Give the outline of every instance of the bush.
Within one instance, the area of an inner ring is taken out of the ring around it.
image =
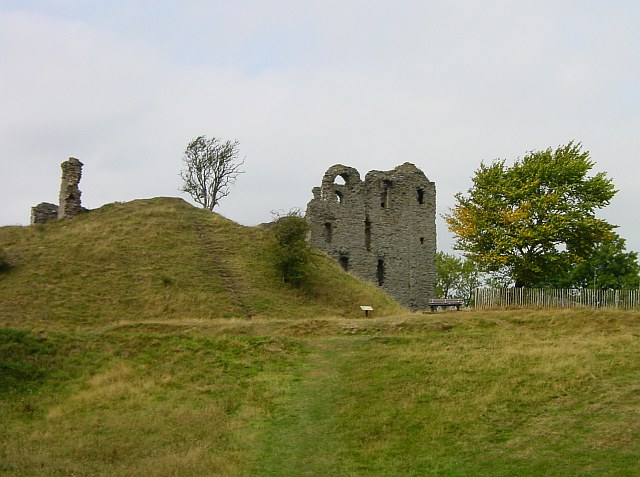
[[[302,285],[306,277],[308,269],[308,262],[310,250],[306,241],[306,237],[309,229],[309,224],[299,211],[289,211],[291,212],[277,218],[273,225],[273,229],[278,243],[276,254],[277,267],[282,275],[283,281],[297,287]]]
[[[8,257],[4,249],[0,247],[0,273],[5,272],[7,272],[11,267]]]

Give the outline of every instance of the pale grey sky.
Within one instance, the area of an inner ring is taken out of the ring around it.
[[[606,171],[620,191],[600,216],[617,225],[630,250],[640,251],[640,226],[634,212],[640,202],[637,179],[640,174],[640,2],[629,0],[534,0],[384,1],[286,0],[182,1],[117,0],[94,2],[66,0],[5,0],[0,3],[0,204],[0,225],[28,224],[31,206],[43,201],[57,202],[61,162],[73,155],[85,163],[81,188],[85,207],[96,208],[106,203],[159,196],[183,196],[179,191],[182,152],[189,141],[200,134],[240,140],[246,171],[217,211],[247,226],[271,220],[271,211],[305,207],[326,168],[338,162],[355,167],[363,174],[372,169],[387,170],[406,161],[416,163],[437,186],[439,215],[454,204],[454,193],[467,190],[478,164],[500,158],[511,161],[531,151],[579,140],[597,164],[594,172]],[[451,238],[442,219],[438,219],[439,248],[450,251]]]

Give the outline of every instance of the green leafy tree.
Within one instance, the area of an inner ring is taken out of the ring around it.
[[[283,281],[297,287],[302,285],[307,274],[310,249],[306,240],[309,229],[309,225],[307,221],[298,210],[293,210],[284,215],[278,216],[273,224],[273,230],[277,240],[276,261],[278,269],[282,275]]]
[[[571,142],[565,146],[529,153],[521,160],[516,160],[513,166],[508,167],[503,160],[498,160],[489,165],[482,164],[473,177],[473,184],[467,194],[457,193],[457,204],[444,217],[456,238],[455,248],[464,252],[472,260],[490,272],[505,271],[512,277],[516,287],[544,286],[564,270],[591,254],[596,244],[609,238],[613,226],[595,216],[595,210],[607,206],[616,192],[614,186],[604,173],[587,176],[594,164],[589,157],[589,153],[581,150],[581,145]]]
[[[469,259],[459,257],[440,251],[436,255],[436,295],[439,297],[448,298],[452,297],[461,298],[465,301],[465,305],[469,305],[472,299],[474,290],[482,284],[482,274],[477,265]]]
[[[610,237],[599,243],[588,257],[571,267],[564,276],[560,276],[557,283],[557,287],[574,288],[617,289],[637,289],[640,285],[640,266],[638,262],[638,254],[634,252],[627,252],[625,246],[625,240],[613,232]]]
[[[492,271],[488,273],[485,277],[484,283],[487,287],[494,288],[506,288],[513,287],[514,283],[509,271],[505,268],[500,268],[502,269]]]
[[[453,255],[439,251],[436,255],[436,281],[435,292],[437,297],[447,298],[451,297],[456,288],[462,264],[461,263],[461,259]]]
[[[179,173],[184,182],[181,190],[191,195],[194,200],[205,208],[212,211],[222,198],[228,196],[230,186],[233,185],[238,175],[244,173],[240,169],[244,162],[238,160],[239,150],[239,141],[229,141],[223,142],[213,136],[210,140],[205,136],[200,136],[190,142],[185,151],[183,159],[186,168]]]

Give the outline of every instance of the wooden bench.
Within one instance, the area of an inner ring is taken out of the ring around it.
[[[463,299],[453,298],[437,298],[429,300],[429,305],[432,312],[435,312],[438,307],[455,307],[458,312],[463,304]]]

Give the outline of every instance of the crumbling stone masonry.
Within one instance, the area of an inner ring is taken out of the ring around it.
[[[313,188],[313,199],[308,203],[306,215],[311,227],[310,245],[326,252],[346,270],[361,278],[380,286],[403,305],[415,310],[427,308],[429,299],[434,297],[436,273],[435,266],[436,244],[435,212],[436,198],[435,183],[429,181],[423,172],[412,164],[406,163],[390,171],[370,171],[362,182],[357,169],[340,164],[332,166],[325,174],[321,186]]]
[[[58,219],[59,209],[58,205],[42,202],[36,206],[31,208],[31,224],[43,224],[50,221]]]
[[[74,217],[83,211],[81,203],[81,192],[78,187],[81,177],[83,164],[76,158],[71,157],[61,164],[62,172],[61,188],[59,198],[59,206],[58,217],[61,218],[69,217],[70,218]]]
[[[84,211],[81,202],[81,192],[78,187],[81,177],[83,164],[77,159],[72,157],[61,164],[62,174],[61,187],[59,197],[59,205],[44,202],[39,204],[31,209],[31,224],[43,224],[50,221],[67,217],[71,218]]]

